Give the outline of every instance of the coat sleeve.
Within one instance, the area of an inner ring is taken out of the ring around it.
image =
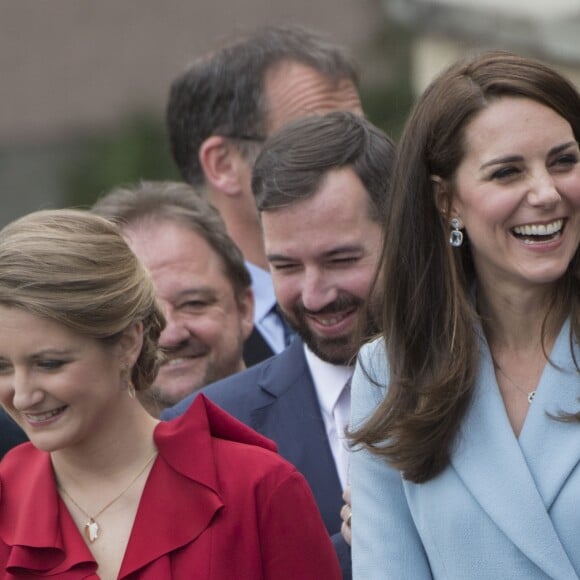
[[[267,580],[321,580],[341,580],[341,574],[337,557],[310,489],[303,476],[292,468],[287,475],[268,491],[267,497],[262,497],[259,520],[263,568],[263,577]]]
[[[426,580],[432,578],[428,561],[408,507],[400,472],[388,466],[385,460],[364,449],[355,448],[351,454],[350,469],[350,478],[352,489],[352,537],[353,579],[376,580],[401,579]],[[385,387],[387,372],[383,343],[375,342],[363,349],[352,379],[351,426],[356,429],[369,417],[385,395]]]

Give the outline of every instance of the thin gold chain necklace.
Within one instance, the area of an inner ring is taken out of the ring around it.
[[[500,366],[496,364],[495,367],[507,380],[521,392],[527,396],[528,403],[531,404],[536,394],[536,389],[529,391],[525,389],[519,385],[510,377],[504,372]]]
[[[157,451],[155,451],[148,459],[144,466],[140,470],[137,474],[123,490],[96,513],[92,516],[77,503],[64,488],[60,483],[59,488],[63,493],[83,515],[87,517],[88,519],[83,528],[86,539],[92,543],[97,540],[101,531],[101,527],[97,520],[97,518],[123,496],[135,483],[144,472],[149,465],[157,455]]]

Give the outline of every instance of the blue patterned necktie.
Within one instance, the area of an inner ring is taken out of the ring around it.
[[[288,346],[292,341],[296,333],[295,332],[286,321],[280,308],[277,302],[272,308],[272,312],[276,314],[278,318],[283,329],[284,335],[284,340],[285,346]]]

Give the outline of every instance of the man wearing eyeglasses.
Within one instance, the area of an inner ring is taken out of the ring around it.
[[[205,186],[209,200],[220,212],[229,234],[242,251],[252,278],[252,287],[255,297],[254,330],[244,345],[244,359],[248,367],[283,350],[292,336],[278,310],[263,244],[261,227],[250,183],[252,167],[265,139],[282,126],[300,117],[337,110],[362,113],[355,66],[341,48],[313,33],[298,27],[269,26],[238,39],[210,54],[198,59],[172,83],[167,109],[167,123],[173,156],[184,180],[198,187]]]

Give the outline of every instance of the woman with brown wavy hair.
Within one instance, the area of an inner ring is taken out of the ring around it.
[[[573,84],[539,61],[493,51],[456,63],[436,78],[416,103],[401,139],[385,233],[381,274],[374,291],[382,296],[382,338],[364,347],[352,382],[354,451],[351,460],[353,555],[354,578],[420,579],[577,578],[580,571],[578,504],[580,500],[580,151],[580,98]]]

